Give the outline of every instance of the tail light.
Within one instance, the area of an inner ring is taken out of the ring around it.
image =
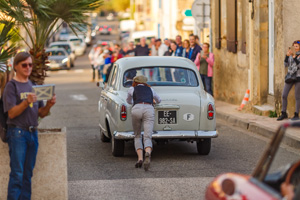
[[[100,28],[99,31],[102,31],[103,29],[104,28]]]
[[[124,121],[127,119],[127,110],[125,105],[122,105],[120,115],[121,120]]]
[[[214,109],[212,104],[210,102],[208,105],[207,116],[209,120],[215,119],[214,118]]]
[[[112,28],[108,28],[108,31],[112,31]]]

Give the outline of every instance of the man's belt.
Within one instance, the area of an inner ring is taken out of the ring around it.
[[[35,132],[37,130],[37,126],[33,126],[23,127],[18,126],[9,124],[8,127],[9,128],[17,128],[27,131],[31,132]]]
[[[153,104],[145,102],[141,102],[136,104],[146,104],[151,105]]]

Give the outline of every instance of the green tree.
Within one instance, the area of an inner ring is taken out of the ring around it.
[[[29,38],[30,38],[30,42],[26,42],[25,38],[22,39],[30,49],[31,55],[32,53],[34,65],[30,79],[37,84],[43,84],[46,76],[46,72],[47,68],[46,64],[47,60],[47,55],[44,50],[47,40],[59,29],[54,27],[59,27],[63,24],[61,22],[59,25],[60,19],[68,24],[74,33],[76,34],[73,24],[85,24],[88,17],[87,13],[91,12],[99,8],[102,4],[103,0],[0,0],[0,10],[6,15],[10,17],[20,26],[24,27]]]
[[[120,11],[124,11],[128,8],[130,7],[130,0],[107,0],[104,2],[103,9],[111,11],[119,12]]]
[[[1,20],[0,21],[0,63],[6,63],[7,60],[12,57],[14,53],[16,48],[15,45],[18,40],[17,30],[14,29],[14,23]]]

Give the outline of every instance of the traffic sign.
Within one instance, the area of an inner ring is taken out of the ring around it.
[[[191,9],[187,9],[188,10],[185,10],[184,14],[186,14],[184,15],[188,17],[192,16],[192,10]]]
[[[210,0],[195,0],[195,1],[192,6],[191,13],[192,11],[192,15],[195,19],[197,23],[198,24],[202,24],[203,27],[205,24],[210,22]]]

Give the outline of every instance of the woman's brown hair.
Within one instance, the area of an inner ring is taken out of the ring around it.
[[[182,41],[184,42],[182,43],[187,42],[187,43],[190,48],[190,44],[189,40],[185,39],[187,40]]]
[[[14,58],[13,64],[13,68],[14,67],[20,63],[20,62],[24,61],[28,58],[32,56],[27,52],[19,52],[19,54],[18,52]]]

